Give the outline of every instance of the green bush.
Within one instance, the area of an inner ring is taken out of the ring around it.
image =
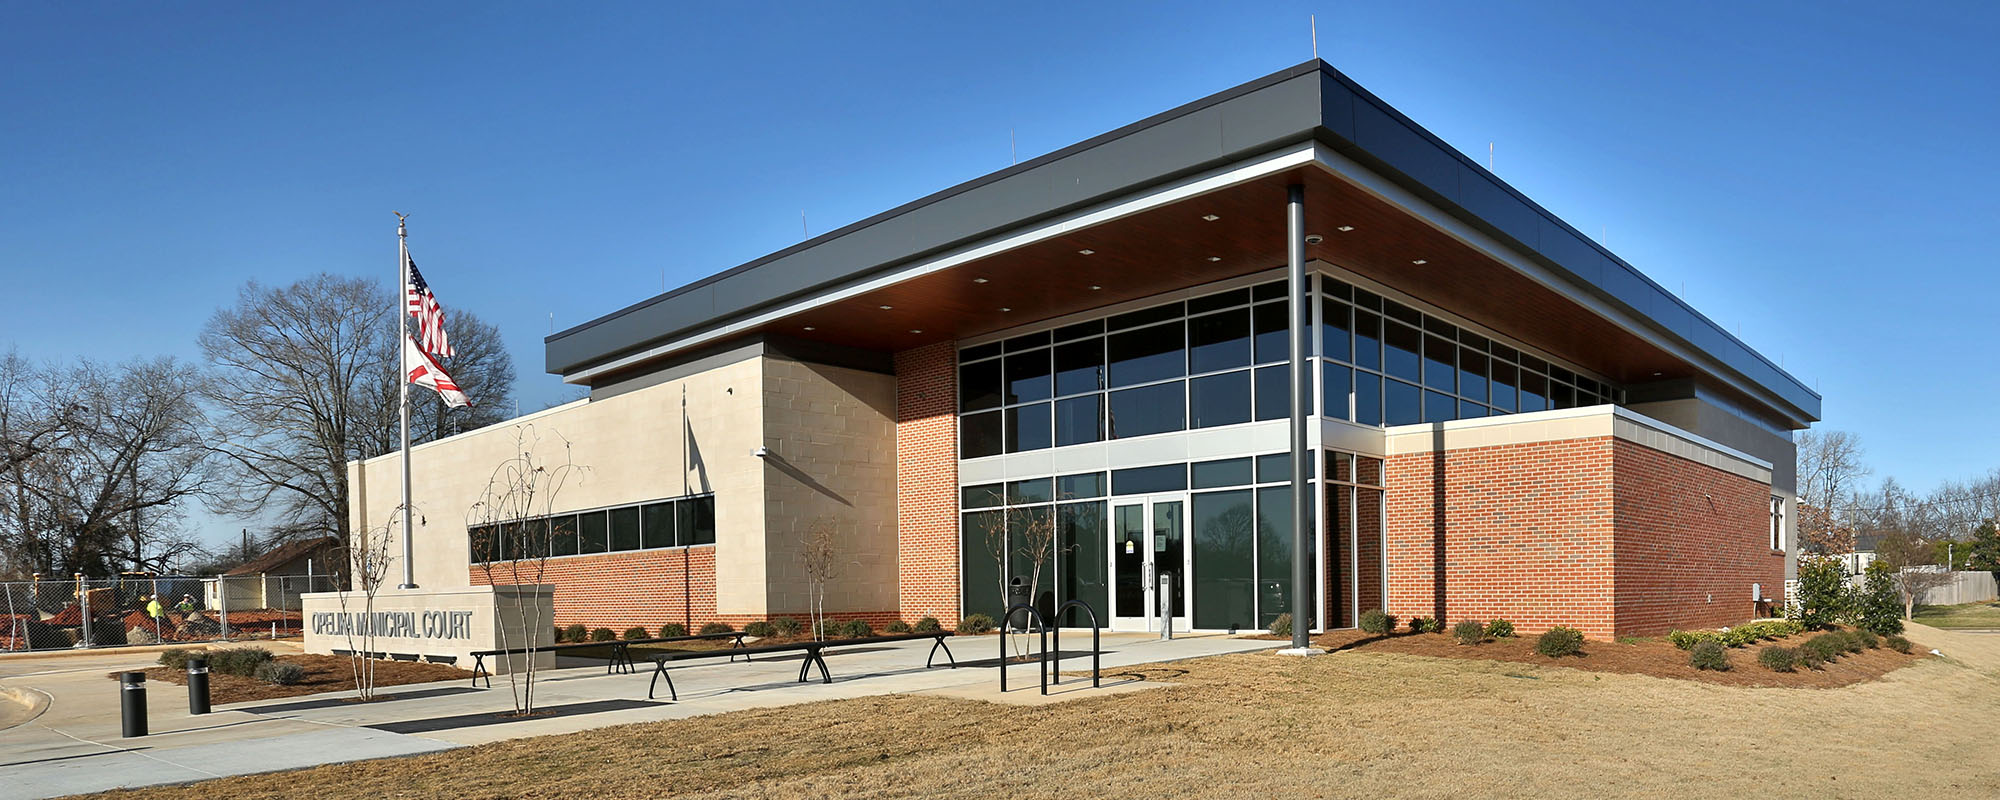
[[[837,620],[829,619],[820,619],[815,627],[815,637],[821,639],[829,639],[838,636],[840,628],[840,624]]]
[[[1795,671],[1797,660],[1797,653],[1790,648],[1771,644],[1760,649],[1758,659],[1760,664],[1772,671],[1787,673]]]
[[[1728,671],[1731,667],[1725,646],[1719,642],[1710,640],[1697,643],[1690,651],[1689,664],[1699,670]]]
[[[1867,569],[1865,580],[1852,599],[1852,618],[1856,627],[1880,635],[1901,634],[1904,629],[1900,596],[1894,584],[1893,573],[1886,564],[1875,562]]]
[[[1892,635],[1885,637],[1885,642],[1889,648],[1899,653],[1907,654],[1911,652],[1912,648],[1912,643],[1906,638],[1900,635]]]
[[[1859,631],[1848,631],[1840,633],[1841,641],[1849,653],[1858,653],[1863,652],[1866,648],[1865,642],[1862,639]]]
[[[649,638],[649,632],[645,627],[639,626],[634,626],[626,629],[623,633],[621,638],[628,640],[635,640]]]
[[[917,621],[914,627],[914,632],[919,633],[935,633],[941,631],[942,627],[940,622],[937,618],[930,616],[924,616]]]
[[[595,642],[608,642],[613,641],[617,638],[615,634],[611,629],[604,627],[600,627],[590,630],[590,641]]]
[[[1853,632],[1853,636],[1866,649],[1878,649],[1881,645],[1880,638],[1874,633],[1865,629],[1861,629]]]
[[[1671,630],[1666,637],[1667,641],[1682,650],[1691,650],[1695,645],[1705,641],[1719,641],[1719,634],[1711,631],[1691,631]]]
[[[759,620],[748,623],[744,626],[744,633],[751,636],[762,637],[769,637],[775,635],[776,630],[774,625],[768,621]]]
[[[1428,617],[1419,616],[1411,619],[1409,623],[1410,632],[1419,634],[1438,633],[1441,629],[1441,624],[1438,620]]]
[[[1487,628],[1485,624],[1475,620],[1462,620],[1453,627],[1453,634],[1460,644],[1467,645],[1477,645],[1485,640]]]
[[[581,624],[572,624],[564,628],[564,636],[559,640],[578,643],[586,641],[588,635],[588,631],[587,627]]]
[[[1810,638],[1801,646],[1802,650],[1816,654],[1823,661],[1831,662],[1837,660],[1839,656],[1846,652],[1846,645],[1842,637],[1832,633],[1821,633]]]
[[[729,633],[735,632],[735,629],[729,623],[718,621],[711,621],[701,626],[699,630],[700,634],[705,635],[711,635]]]
[[[861,638],[873,636],[874,632],[871,625],[867,621],[860,619],[855,619],[848,621],[841,625],[839,631],[841,636],[845,638]]]
[[[897,635],[908,634],[912,632],[912,626],[909,624],[900,620],[896,620],[885,626],[884,632],[893,635]]]
[[[1511,622],[1505,619],[1495,619],[1486,626],[1485,635],[1490,638],[1511,638],[1515,636],[1515,630]]]
[[[1364,632],[1374,634],[1388,634],[1395,628],[1397,621],[1395,617],[1385,614],[1381,609],[1372,609],[1363,613],[1360,617],[1360,627]]]
[[[1293,633],[1293,621],[1290,613],[1280,613],[1272,622],[1268,628],[1271,635],[1283,637],[1291,637]]]
[[[271,661],[273,656],[270,651],[256,647],[236,647],[209,651],[208,656],[211,671],[248,677],[254,677],[258,665]]]
[[[1552,658],[1581,654],[1584,638],[1579,630],[1562,626],[1555,626],[1540,636],[1536,645],[1536,653]]]
[[[661,626],[659,633],[660,638],[673,638],[682,637],[688,635],[687,629],[683,623],[668,623]]]
[[[795,636],[804,628],[797,619],[789,617],[779,617],[770,622],[780,636]]]
[[[1817,649],[1802,645],[1794,650],[1797,665],[1809,669],[1818,670],[1823,668],[1828,659]]]
[[[1845,566],[1838,558],[1828,557],[1801,558],[1798,567],[1798,589],[1795,601],[1788,611],[1788,618],[1797,621],[1806,629],[1826,629],[1847,615],[1848,599],[1848,576]]]
[[[305,680],[306,671],[301,665],[272,661],[265,661],[255,666],[253,674],[255,679],[275,685],[295,685]]]
[[[960,619],[956,628],[956,633],[964,635],[977,635],[991,632],[994,628],[995,623],[992,617],[983,614],[975,613],[967,615]]]
[[[189,658],[196,656],[196,652],[185,648],[173,648],[160,652],[157,664],[179,671],[186,669],[186,663]]]

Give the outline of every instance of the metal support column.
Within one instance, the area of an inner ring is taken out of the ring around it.
[[[1314,615],[1313,604],[1312,564],[1309,554],[1309,538],[1316,529],[1312,516],[1311,469],[1307,424],[1312,410],[1315,383],[1310,369],[1312,304],[1304,253],[1304,188],[1301,183],[1288,186],[1287,229],[1287,253],[1290,342],[1290,376],[1293,393],[1290,411],[1291,473],[1295,511],[1293,515],[1292,614],[1292,648],[1302,650],[1309,647]]]

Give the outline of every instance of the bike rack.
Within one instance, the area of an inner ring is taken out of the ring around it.
[[[1034,606],[1024,603],[1019,603],[1006,608],[1001,617],[1000,637],[1000,691],[1004,694],[1007,690],[1007,673],[1008,651],[1006,635],[1008,621],[1016,610],[1023,610],[1032,615],[1041,636],[1040,668],[1041,676],[1041,695],[1047,695],[1049,673],[1048,656],[1049,631],[1047,621]]]
[[[1099,688],[1101,679],[1100,658],[1101,653],[1100,638],[1101,625],[1093,608],[1081,599],[1073,599],[1058,606],[1054,613],[1057,623],[1054,628],[1055,666],[1055,682],[1060,685],[1059,666],[1061,655],[1060,641],[1061,619],[1065,611],[1072,607],[1081,608],[1089,615],[1092,627],[1092,687]]]

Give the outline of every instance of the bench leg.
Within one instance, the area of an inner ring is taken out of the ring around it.
[[[822,675],[822,683],[827,684],[831,683],[830,675],[828,672],[826,663],[820,653],[816,652],[812,656],[813,663],[817,665]]]
[[[956,668],[955,658],[947,646],[945,645],[943,636],[935,640],[933,649],[927,657],[926,668],[931,668],[933,665],[933,660],[936,653],[939,649],[943,649],[947,656],[951,667]]]
[[[655,673],[649,684],[648,700],[654,699],[657,682],[664,677],[669,687],[671,700],[678,701],[677,691],[663,663],[656,663]]]
[[[473,688],[478,688],[480,679],[483,673],[487,679],[487,688],[491,688],[490,675],[483,667],[483,655],[477,655],[475,658],[475,668],[472,675],[471,684]]]

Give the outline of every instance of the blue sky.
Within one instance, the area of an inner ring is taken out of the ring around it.
[[[2000,466],[1989,406],[2000,390],[1985,343],[1997,286],[1990,246],[1996,200],[2000,16],[1978,5],[1465,3],[805,4],[454,4],[22,3],[0,4],[0,342],[41,358],[197,355],[198,326],[248,278],[281,283],[314,271],[394,275],[393,209],[411,213],[412,249],[448,307],[471,308],[501,328],[516,361],[523,409],[565,396],[559,381],[542,373],[541,336],[659,292],[799,241],[801,210],[817,233],[1010,164],[1009,131],[1024,159],[1310,58],[1307,14],[1318,15],[1320,55],[1443,138],[1481,161],[1493,141],[1496,172],[1823,392],[1827,426],[1859,432],[1877,469],[1919,489]]]

